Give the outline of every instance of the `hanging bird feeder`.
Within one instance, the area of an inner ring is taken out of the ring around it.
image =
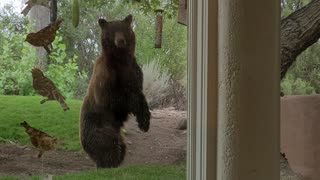
[[[162,14],[164,10],[162,9],[158,9],[154,11],[156,12],[155,26],[155,48],[161,48],[162,42],[162,36],[163,20],[163,16]]]
[[[74,27],[77,27],[79,23],[80,10],[79,1],[80,0],[73,0],[72,13],[72,23]]]
[[[50,23],[52,23],[56,22],[57,18],[58,7],[57,4],[57,0],[50,0]]]
[[[187,0],[179,0],[178,14],[178,18],[177,22],[183,25],[187,25],[188,17],[187,19],[188,15],[187,2]]]

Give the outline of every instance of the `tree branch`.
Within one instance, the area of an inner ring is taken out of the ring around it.
[[[302,53],[303,51],[316,42],[320,37],[320,0],[312,0],[310,3],[300,9],[297,10],[291,14],[287,17],[281,20],[281,44],[280,48],[281,60],[281,79],[284,77],[289,68],[293,63],[296,59],[298,55]]]

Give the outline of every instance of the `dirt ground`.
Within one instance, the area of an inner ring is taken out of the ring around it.
[[[128,149],[123,166],[135,164],[175,164],[185,161],[186,151],[186,131],[178,130],[176,128],[179,122],[186,117],[186,111],[175,111],[174,108],[167,108],[165,109],[152,111],[152,117],[150,130],[146,134],[137,129],[137,124],[134,118],[129,119],[125,126],[127,132],[126,137],[127,147]],[[50,174],[54,175],[80,171],[84,170],[95,169],[94,163],[88,158],[84,152],[70,152],[58,150],[46,152],[41,159],[36,158],[37,152],[32,146],[22,146],[12,143],[8,143],[6,144],[0,144],[0,176],[5,175],[10,175],[25,176]]]
[[[186,152],[187,138],[185,130],[177,130],[176,128],[181,120],[186,118],[187,115],[185,111],[177,111],[172,108],[167,108],[165,109],[152,111],[152,120],[149,132],[144,133],[137,129],[137,124],[134,118],[129,119],[125,126],[127,131],[126,140],[128,149],[123,166],[137,164],[177,164],[186,160]],[[0,176],[7,175],[25,176],[38,175],[44,175],[49,174],[54,175],[58,175],[85,170],[95,169],[94,163],[88,158],[84,152],[70,152],[58,150],[46,152],[41,159],[36,158],[37,152],[33,147],[22,146],[12,143],[5,144],[0,144]],[[281,180],[302,180],[302,178],[293,173],[285,160],[281,158],[280,162],[281,168]]]

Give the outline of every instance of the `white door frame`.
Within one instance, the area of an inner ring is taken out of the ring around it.
[[[217,14],[217,0],[188,0],[189,19],[188,20],[188,104],[188,140],[187,163],[187,176],[188,180],[205,180],[207,179],[214,180],[216,176],[216,167],[217,121],[217,89],[216,85],[217,79]]]

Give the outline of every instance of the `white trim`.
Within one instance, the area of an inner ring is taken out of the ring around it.
[[[188,108],[188,137],[187,174],[188,180],[204,180],[208,179],[212,180],[216,180],[216,159],[217,109],[216,107],[217,103],[217,87],[216,89],[217,81],[217,28],[216,24],[217,20],[217,0],[197,0],[199,1],[188,0],[189,9],[188,36],[188,95],[189,99]]]
[[[196,127],[197,129],[195,118],[196,120],[196,114],[194,110],[196,106],[193,102],[195,102],[196,98],[195,94],[196,86],[195,80],[196,78],[195,74],[196,68],[196,62],[193,60],[196,59],[196,51],[193,50],[193,42],[196,42],[196,38],[195,34],[197,33],[197,27],[195,24],[197,15],[195,10],[193,10],[197,8],[197,5],[196,1],[188,0],[188,37],[188,64],[187,68],[188,78],[188,107],[188,136],[187,141],[188,145],[187,154],[187,180],[191,180],[195,179],[196,175],[196,135],[195,137],[196,131]]]

